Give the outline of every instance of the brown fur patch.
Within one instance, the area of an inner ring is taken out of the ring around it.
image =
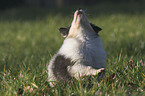
[[[64,58],[64,56],[62,55],[58,55],[55,60],[54,63],[53,73],[58,80],[62,80],[65,81],[71,79],[71,77],[67,70],[67,67],[72,64],[71,60],[69,59]]]

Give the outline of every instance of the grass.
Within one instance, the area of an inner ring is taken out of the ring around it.
[[[137,96],[137,95],[144,96],[145,94],[145,61],[144,63],[145,55],[145,36],[144,32],[145,20],[144,16],[145,16],[144,7],[143,3],[136,2],[126,3],[101,3],[91,6],[80,6],[86,10],[89,20],[93,23],[99,26],[103,29],[100,33],[102,39],[104,44],[104,47],[107,53],[107,58],[106,60],[107,64],[106,75],[101,82],[97,82],[95,76],[88,80],[88,78],[78,81],[71,82],[67,84],[63,84],[59,83],[53,87],[49,87],[47,79],[47,67],[49,63],[51,56],[57,52],[63,41],[63,39],[58,32],[58,28],[63,26],[67,26],[71,23],[73,15],[74,10],[78,8],[78,6],[74,6],[65,8],[57,9],[50,10],[50,9],[27,8],[23,7],[4,10],[0,10],[0,75],[0,94],[3,96],[17,96],[15,95],[31,96],[35,95],[40,96],[48,95],[53,96],[66,96],[70,95],[77,96],[92,96],[96,95],[109,96],[124,96],[128,95]]]

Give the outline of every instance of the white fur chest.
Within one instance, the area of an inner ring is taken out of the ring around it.
[[[102,42],[100,38],[93,38],[86,40],[83,42],[77,39],[73,38],[68,38],[64,40],[64,42],[59,51],[58,54],[62,54],[63,55],[67,58],[71,58],[71,60],[76,62],[77,63],[81,63],[82,65],[91,66],[94,68],[105,68],[106,63],[105,62],[106,53],[105,53]]]
[[[59,54],[63,55],[67,58],[71,58],[72,61],[78,61],[82,56],[81,55],[83,54],[80,54],[81,42],[74,38],[68,38],[64,40],[63,44],[59,50],[58,53]]]

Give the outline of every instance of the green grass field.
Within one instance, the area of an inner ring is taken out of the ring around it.
[[[58,28],[60,27],[69,26],[71,22],[73,17],[73,13],[79,6],[56,9],[51,10],[43,8],[27,8],[23,7],[15,8],[4,10],[0,10],[0,90],[1,88],[0,95],[3,96],[17,96],[15,95],[31,96],[91,96],[145,96],[145,32],[145,7],[143,3],[133,2],[127,3],[100,3],[96,5],[90,6],[81,6],[86,12],[89,20],[103,29],[100,33],[102,39],[104,44],[104,47],[107,53],[107,57],[106,62],[107,62],[106,75],[101,82],[97,82],[97,79],[94,77],[88,80],[87,79],[73,82],[66,84],[58,84],[52,88],[48,86],[47,75],[47,68],[50,59],[53,54],[55,54],[60,47],[63,41],[63,39],[59,33]]]

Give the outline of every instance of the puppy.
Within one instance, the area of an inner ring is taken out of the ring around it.
[[[87,75],[97,75],[101,70],[105,70],[106,64],[105,60],[106,58],[106,53],[104,50],[102,42],[98,33],[102,29],[89,22],[86,16],[84,11],[81,9],[75,11],[73,20],[71,26],[66,28],[60,28],[59,30],[63,37],[66,37],[60,49],[59,50],[53,57],[50,61],[48,68],[48,78],[50,82],[51,85],[53,85],[53,81],[63,80],[64,81],[70,80],[73,76],[74,77],[77,79],[79,79],[79,77]]]

